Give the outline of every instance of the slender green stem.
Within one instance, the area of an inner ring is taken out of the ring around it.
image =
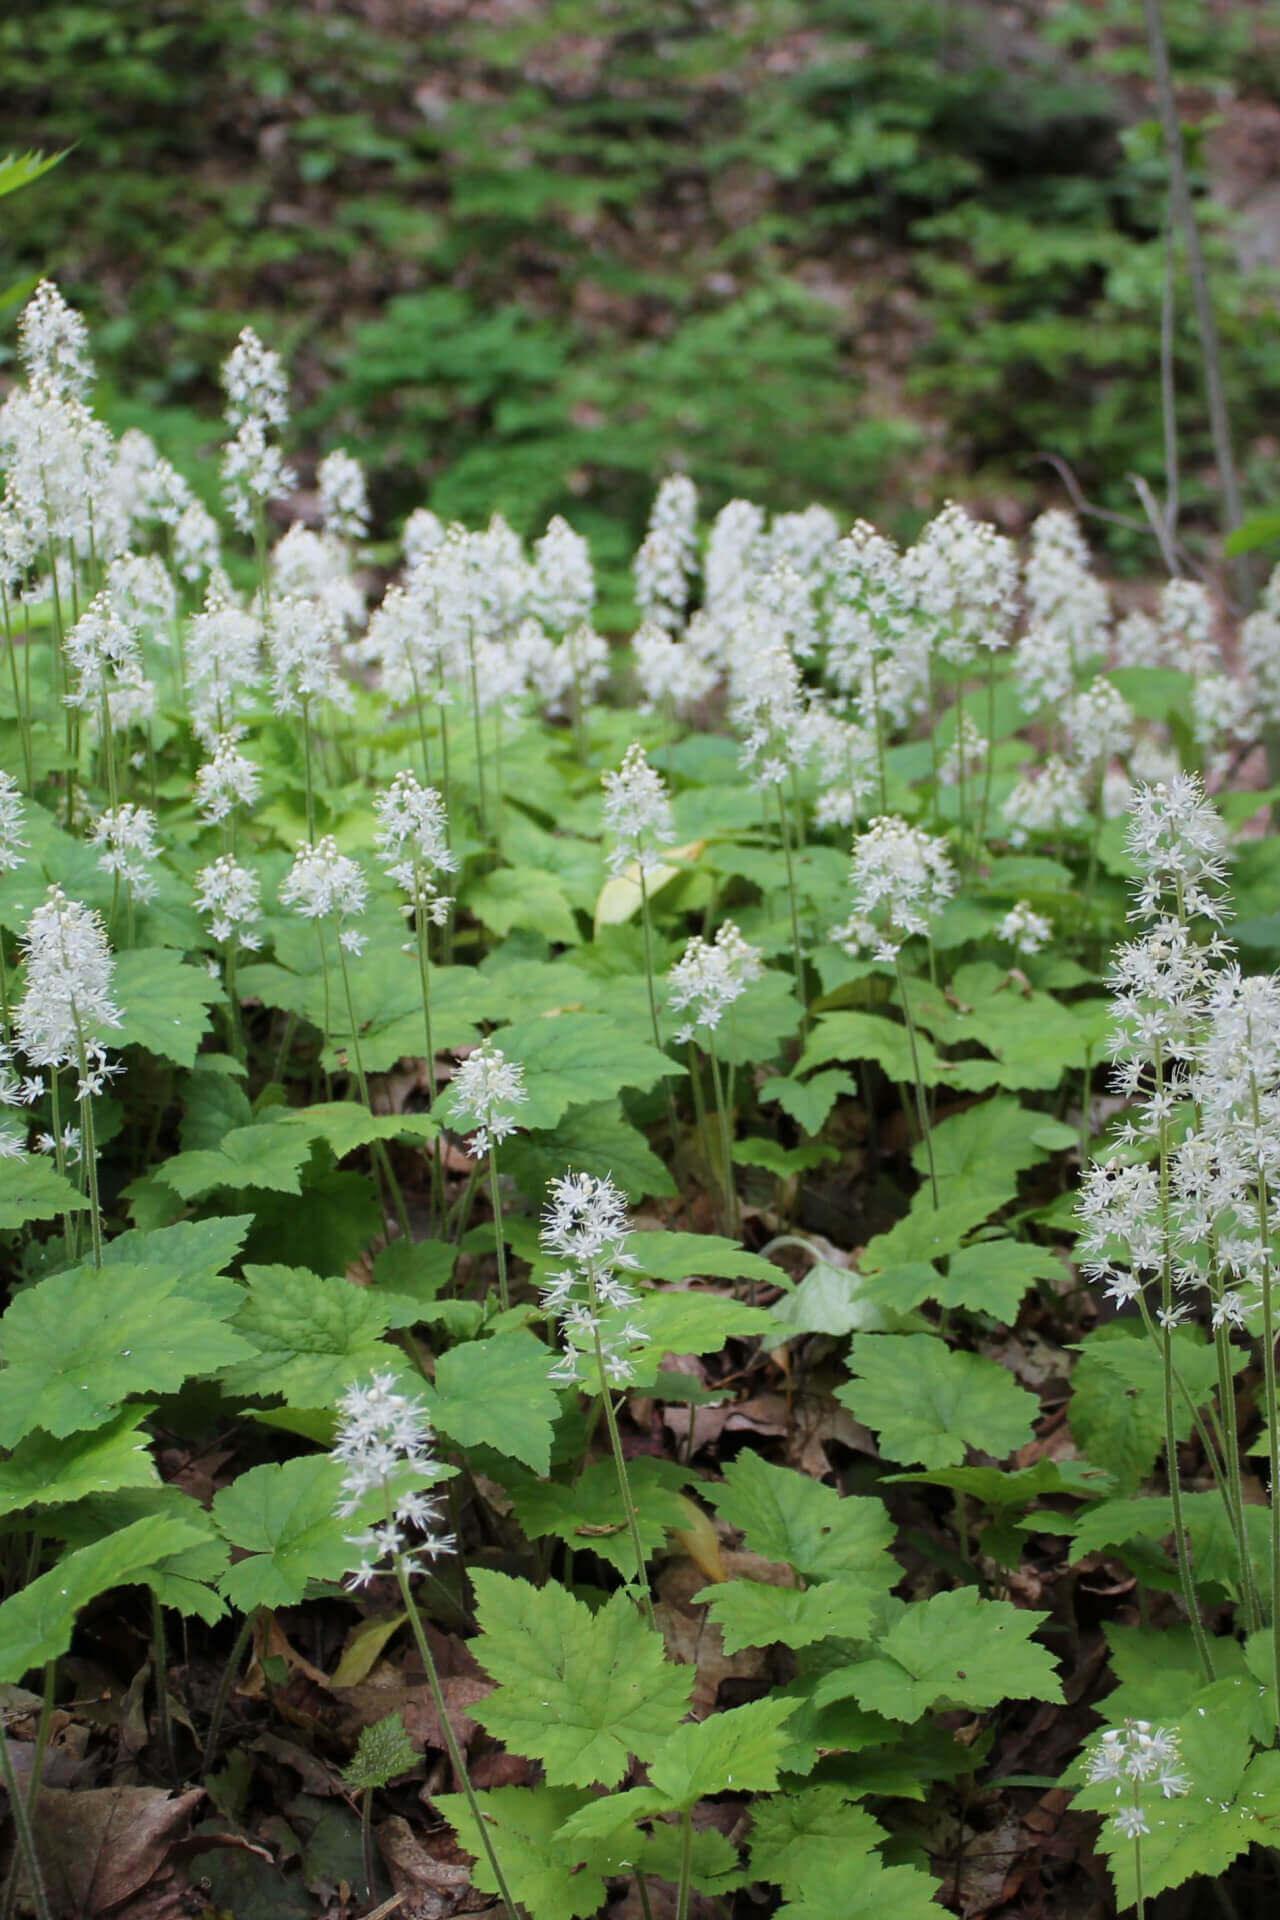
[[[17,666],[16,649],[12,628],[7,587],[0,581],[0,607],[3,613],[3,626],[5,645],[8,657],[15,704],[15,711],[25,771],[25,786],[28,793],[34,790],[33,756],[30,713],[22,695]],[[30,638],[24,643],[24,651],[29,654]]]
[[[647,1564],[621,1442],[598,1322],[598,1303],[593,1282],[591,1285],[594,1348],[600,1385],[601,1404],[604,1414],[622,1502],[636,1562],[637,1590],[648,1624],[656,1630],[657,1624],[648,1579]]]
[[[102,1264],[102,1226],[97,1161],[96,1136],[91,1095],[86,1091],[78,1096],[81,1121],[81,1151],[86,1171],[88,1196],[90,1204],[90,1226],[93,1266],[100,1268]],[[89,1072],[87,1046],[81,1030],[79,1018],[72,1006],[77,1036],[78,1068],[82,1088],[87,1086]]]
[[[720,1066],[714,1043],[714,1030],[708,1029],[708,1056],[711,1068],[713,1091],[719,1130],[726,1232],[732,1236],[737,1234],[737,1200],[732,1157],[732,1131]]]
[[[38,1859],[32,1823],[25,1798],[20,1792],[12,1763],[6,1729],[0,1724],[0,1771],[7,1794],[19,1852],[26,1866],[37,1920],[51,1920],[51,1911]]]
[[[1144,1888],[1141,1837],[1139,1833],[1134,1835],[1134,1857],[1136,1908],[1137,1920],[1145,1920],[1146,1910]],[[1140,1805],[1137,1787],[1135,1782],[1134,1795],[1135,1806]]]
[[[221,1676],[202,1753],[201,1770],[206,1776],[215,1761],[223,1721],[234,1683],[253,1632],[256,1615],[255,1609],[244,1616]]]
[[[60,1069],[55,1066],[50,1069],[51,1132],[54,1145],[54,1159],[56,1170],[66,1178],[67,1166],[61,1114]],[[78,1216],[69,1212],[62,1215],[64,1238],[73,1258],[78,1254],[79,1246]]]
[[[475,654],[474,633],[468,628],[468,666],[473,717],[474,743],[477,762],[478,800],[479,817],[482,834],[488,834],[489,824],[482,723],[478,689],[477,663]]]
[[[1170,1158],[1167,1120],[1162,1118],[1159,1133],[1159,1174],[1161,1229],[1163,1238],[1161,1273],[1162,1323],[1160,1327],[1166,1462],[1179,1578],[1192,1635],[1207,1681],[1215,1678],[1213,1659],[1201,1617],[1188,1553],[1174,1417],[1173,1302],[1173,1264],[1170,1225]],[[1157,1047],[1154,1064],[1157,1096],[1164,1093],[1163,1056]]]
[[[423,889],[420,882],[418,889],[419,904],[415,907],[415,930],[424,1023],[425,1058],[430,1102],[434,1106],[437,1096],[437,1086],[431,1010],[430,971],[428,944],[429,922],[421,904]],[[434,1218],[443,1224],[445,1212],[445,1201],[441,1139],[430,1143],[432,1206]]]
[[[373,1788],[365,1788],[361,1797],[361,1840],[362,1860],[366,1884],[366,1898],[372,1899],[374,1894],[375,1874],[373,1847],[372,1820]]]
[[[176,1787],[179,1781],[168,1693],[168,1661],[166,1631],[162,1605],[154,1590],[151,1595],[153,1654],[153,1671],[158,1735],[162,1759],[168,1779]]]
[[[364,1106],[372,1112],[368,1084],[363,1064],[349,968],[340,933],[336,943],[351,1036],[351,1051],[359,1093]],[[376,1139],[373,1144],[373,1157],[390,1195],[393,1208],[405,1239],[412,1239],[412,1229],[403,1195],[384,1141]]]
[[[394,1567],[411,1630],[426,1673],[434,1705],[454,1773],[461,1786],[498,1890],[508,1920],[518,1920],[518,1913],[494,1845],[488,1823],[481,1811],[465,1760],[454,1731],[433,1655],[411,1587],[408,1571],[403,1556],[395,1555]]]
[[[681,1836],[679,1876],[676,1911],[676,1920],[688,1920],[692,1883],[693,1830],[691,1809],[686,1808],[681,1816],[680,1831]]]
[[[502,1310],[507,1310],[510,1306],[506,1253],[500,1192],[495,1149],[491,1142],[488,1151],[488,1168],[491,1202],[493,1213],[498,1272],[499,1294]]]
[[[653,941],[650,904],[645,867],[641,863],[639,880],[641,897],[641,910],[646,978],[652,1033],[655,1047],[661,1052],[662,1044],[657,1007],[653,954]]]
[[[800,1003],[802,1039],[807,1040],[809,1020],[804,970],[804,957],[800,934],[798,900],[791,840],[781,786],[776,787],[781,838],[786,869],[795,979],[795,990]]]
[[[995,735],[996,696],[995,655],[993,650],[988,649],[986,686],[987,698],[987,749],[985,760],[983,787],[979,813],[978,838],[980,847],[985,843],[992,788]]]
[[[917,1117],[921,1139],[925,1149],[932,1200],[935,1210],[940,1206],[940,1200],[927,1102],[921,1073],[916,1028],[900,956],[895,961],[900,997],[902,1001],[912,1060]]]
[[[312,734],[309,699],[304,698],[301,703],[304,761],[306,829],[308,842],[314,844],[315,836],[315,805]]]

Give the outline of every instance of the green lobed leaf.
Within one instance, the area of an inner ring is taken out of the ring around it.
[[[969,1447],[1002,1458],[1031,1439],[1038,1402],[1000,1364],[984,1357],[948,1347],[938,1336],[927,1334],[869,1334],[855,1337],[849,1362],[854,1379],[835,1395],[856,1417],[879,1432],[881,1451],[892,1459],[935,1467],[961,1463]]]
[[[773,1075],[759,1088],[759,1098],[766,1103],[777,1103],[808,1135],[817,1135],[841,1095],[854,1096],[857,1091],[857,1083],[851,1075],[839,1069],[829,1069],[812,1075],[808,1080]]]
[[[1063,1700],[1051,1654],[1029,1638],[1049,1616],[999,1601],[983,1600],[971,1586],[938,1593],[903,1607],[889,1627],[877,1636],[874,1651],[854,1665],[832,1672],[817,1690],[818,1701],[829,1702],[851,1695],[864,1708],[896,1720],[913,1722],[938,1703],[983,1710],[1013,1699]]]
[[[590,1462],[570,1484],[554,1481],[525,1480],[511,1488],[513,1508],[528,1538],[558,1537],[575,1549],[596,1553],[629,1580],[635,1573],[635,1556],[613,1460]],[[692,1476],[692,1471],[666,1460],[641,1455],[628,1462],[629,1489],[642,1546],[647,1556],[662,1546],[669,1531],[687,1526],[691,1514],[679,1490]]]
[[[129,948],[116,954],[113,993],[123,1013],[122,1025],[111,1033],[113,1048],[136,1044],[162,1059],[189,1070],[193,1066],[202,1039],[210,1025],[209,1007],[223,998],[222,987],[201,968],[186,964],[178,953],[167,947]]]
[[[240,1360],[223,1375],[229,1392],[246,1396],[282,1396],[298,1407],[327,1407],[355,1380],[379,1371],[399,1372],[405,1366],[402,1353],[381,1339],[390,1319],[389,1308],[376,1292],[337,1278],[321,1278],[300,1267],[249,1265],[244,1269],[248,1290],[234,1322],[237,1331],[253,1349],[253,1358]]]
[[[296,1604],[304,1597],[309,1581],[338,1582],[350,1571],[357,1552],[344,1537],[354,1531],[354,1522],[336,1515],[342,1472],[340,1464],[327,1455],[312,1455],[250,1469],[214,1497],[213,1519],[227,1541],[247,1554],[223,1572],[219,1585],[226,1598],[242,1613],[260,1606],[278,1607]]]
[[[488,1446],[544,1475],[549,1471],[553,1424],[561,1411],[558,1394],[547,1378],[553,1358],[546,1346],[525,1331],[513,1330],[452,1348],[438,1359],[434,1385],[422,1388],[433,1424],[461,1448]]]
[[[747,1579],[735,1579],[707,1587],[693,1596],[694,1604],[704,1604],[721,1632],[726,1653],[732,1655],[747,1647],[764,1647],[779,1644],[798,1649],[831,1637],[862,1639],[870,1629],[878,1588],[846,1577],[806,1589],[784,1587]]]
[[[0,1322],[0,1445],[12,1446],[38,1426],[58,1437],[104,1424],[129,1397],[174,1391],[194,1372],[213,1372],[246,1356],[249,1344],[225,1323],[237,1303],[238,1291],[215,1279],[203,1290],[157,1268],[123,1263],[97,1270],[87,1266],[56,1274],[15,1297]]]
[[[722,1520],[741,1531],[750,1550],[769,1560],[785,1562],[808,1580],[826,1580],[849,1576],[870,1579],[887,1591],[902,1575],[889,1550],[895,1537],[895,1526],[883,1502],[871,1496],[845,1495],[798,1470],[769,1464],[753,1451],[745,1451],[725,1468],[723,1486],[706,1488],[706,1496],[716,1507]]]
[[[637,1033],[598,1013],[567,1012],[502,1027],[495,1041],[508,1058],[523,1064],[528,1101],[519,1111],[521,1126],[538,1131],[556,1127],[569,1109],[610,1102],[623,1088],[649,1089],[666,1076],[683,1075],[686,1070]]]
[[[560,1786],[500,1788],[477,1792],[475,1797],[514,1899],[536,1920],[585,1920],[599,1911],[606,1894],[604,1874],[623,1871],[623,1857],[604,1844],[573,1845],[560,1832],[571,1815],[589,1801],[581,1791]],[[436,1794],[432,1802],[451,1824],[463,1849],[473,1856],[472,1877],[477,1888],[494,1895],[499,1889],[466,1795]]]
[[[511,1175],[523,1194],[536,1205],[542,1204],[547,1184],[565,1171],[566,1166],[601,1177],[611,1177],[632,1201],[675,1194],[676,1188],[668,1167],[653,1151],[643,1133],[626,1119],[618,1101],[571,1108],[552,1133],[519,1134],[502,1145],[500,1167]]]
[[[649,1762],[687,1709],[693,1670],[667,1662],[660,1637],[650,1632],[628,1595],[620,1592],[595,1613],[553,1581],[540,1588],[490,1570],[473,1571],[481,1636],[471,1647],[475,1657],[497,1686],[472,1712],[484,1727],[516,1753],[542,1762],[549,1785],[617,1785],[632,1756]]]
[[[698,1800],[723,1792],[769,1792],[775,1789],[786,1746],[784,1725],[795,1710],[795,1702],[776,1696],[718,1712],[703,1721],[682,1724],[663,1743],[647,1766],[651,1785],[674,1808],[691,1808]]]
[[[753,1808],[750,1853],[752,1878],[772,1882],[789,1896],[827,1880],[847,1886],[856,1883],[878,1843],[886,1837],[884,1828],[839,1785],[818,1785],[773,1795]]]
[[[150,1407],[137,1405],[124,1408],[104,1426],[58,1439],[39,1431],[31,1432],[0,1467],[0,1515],[31,1506],[49,1507],[75,1502],[95,1493],[158,1485],[158,1475],[146,1435],[139,1429]]]
[[[137,1521],[94,1543],[63,1555],[58,1564],[0,1605],[0,1683],[16,1684],[31,1670],[60,1657],[69,1647],[77,1613],[95,1597],[118,1586],[136,1583],[158,1560],[198,1541],[198,1533],[182,1521],[158,1516]]]
[[[0,1156],[0,1231],[15,1230],[34,1221],[42,1221],[85,1210],[89,1203],[85,1196],[43,1155],[23,1154],[16,1156]]]

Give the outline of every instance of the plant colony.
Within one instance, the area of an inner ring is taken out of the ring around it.
[[[561,518],[528,548],[498,516],[478,530],[412,514],[399,567],[370,609],[362,469],[342,450],[320,463],[311,524],[293,518],[285,369],[249,329],[225,362],[224,527],[140,432],[113,439],[94,414],[87,330],[49,284],[21,319],[21,377],[0,409],[6,774],[0,796],[1,1214],[12,1288],[0,1326],[1,1679],[42,1689],[24,1779],[0,1741],[17,1846],[8,1888],[46,1913],[38,1780],[65,1658],[119,1588],[146,1590],[155,1771],[218,1780],[247,1664],[281,1691],[298,1608],[372,1653],[412,1636],[448,1767],[429,1799],[506,1913],[565,1920],[669,1882],[677,1915],[741,1888],[795,1920],[939,1911],[912,1802],[980,1792],[1003,1741],[1062,1693],[1088,1606],[1067,1573],[1106,1554],[1139,1608],[1110,1622],[1095,1733],[1062,1776],[1097,1813],[1121,1908],[1275,1840],[1280,1812],[1275,1241],[1280,1149],[1280,986],[1264,971],[1279,850],[1232,776],[1280,714],[1280,576],[1224,664],[1206,589],[1185,578],[1118,622],[1073,520],[1046,511],[1026,550],[950,505],[902,552],[870,526],[733,501],[704,529],[690,480],[664,479],[633,572],[641,624],[624,650],[595,631],[592,554]],[[419,1761],[397,1712],[377,1712],[339,1759],[362,1818],[364,1891],[379,1893],[379,1797]],[[725,1424],[740,1383],[774,1385],[792,1465],[732,1445]],[[440,1670],[441,1626],[465,1639],[480,1675],[463,1726]],[[1069,1400],[1033,1361],[1031,1323],[1077,1341]],[[217,1439],[227,1464],[204,1500],[161,1469]],[[691,1653],[687,1622],[737,1681],[723,1700]],[[470,1768],[498,1744],[516,1784],[477,1785]]]

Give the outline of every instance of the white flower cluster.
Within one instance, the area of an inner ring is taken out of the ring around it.
[[[460,1129],[472,1134],[468,1152],[478,1160],[520,1128],[516,1112],[528,1100],[521,1063],[508,1060],[502,1051],[486,1042],[471,1051],[457,1068],[450,1086],[449,1116]]]
[[[422,785],[412,771],[403,769],[374,801],[378,824],[374,839],[384,856],[386,873],[407,896],[406,914],[424,916],[432,925],[445,925],[454,897],[439,892],[438,877],[456,872],[459,864],[448,843],[448,819],[442,796],[435,788]]]
[[[997,938],[1012,945],[1022,955],[1031,956],[1043,950],[1052,939],[1053,925],[1050,919],[1034,910],[1027,900],[1019,900],[1003,917],[996,930]]]
[[[25,809],[21,791],[16,780],[7,772],[0,769],[0,874],[11,871],[24,864],[27,842],[23,836],[25,821]]]
[[[227,579],[219,573],[209,579],[202,608],[189,619],[186,651],[188,691],[194,730],[207,745],[232,730],[239,715],[247,711],[256,699],[261,671],[261,625],[255,614],[237,604]]]
[[[1087,824],[1088,805],[1079,769],[1058,755],[1049,755],[1043,762],[1024,771],[1004,803],[1002,812],[1010,845],[1023,846],[1030,837],[1077,833]]]
[[[356,928],[342,923],[359,918],[367,908],[367,887],[358,861],[341,853],[333,836],[328,834],[313,844],[300,844],[280,890],[280,901],[306,919],[338,921],[340,943],[345,952],[358,955],[363,951],[367,938]]]
[[[662,865],[658,848],[671,843],[675,836],[670,796],[661,775],[650,765],[644,747],[634,742],[626,751],[620,769],[603,774],[604,793],[603,816],[606,830],[613,836],[614,844],[607,858],[610,871],[617,875],[635,863],[646,877]]]
[[[342,1464],[341,1494],[335,1511],[343,1518],[351,1518],[373,1504],[373,1496],[381,1496],[382,1515],[346,1540],[359,1554],[359,1562],[348,1578],[353,1590],[369,1584],[379,1573],[394,1571],[398,1562],[410,1577],[425,1570],[428,1563],[456,1551],[456,1540],[440,1528],[441,1500],[423,1490],[440,1477],[433,1449],[434,1433],[422,1400],[399,1390],[394,1374],[375,1374],[367,1384],[354,1384],[341,1395],[332,1457]]]
[[[694,1039],[701,1027],[709,1036],[721,1021],[725,1012],[764,971],[760,951],[745,941],[734,921],[726,921],[719,929],[712,944],[697,936],[690,940],[683,955],[668,975],[667,1001],[670,1009],[688,1016],[674,1036],[678,1045]]]
[[[198,769],[195,786],[195,805],[207,824],[218,824],[229,818],[237,808],[251,809],[258,796],[260,785],[259,769],[240,750],[237,738],[232,732],[215,736],[210,759]]]
[[[1245,1324],[1268,1258],[1267,1192],[1280,1163],[1280,1049],[1275,1040],[1280,1009],[1280,983],[1270,979],[1245,980],[1220,934],[1199,938],[1192,920],[1224,918],[1225,831],[1196,778],[1183,776],[1166,786],[1144,789],[1135,798],[1128,844],[1139,874],[1131,916],[1143,924],[1138,937],[1118,948],[1112,965],[1114,1085],[1130,1106],[1115,1136],[1119,1157],[1084,1170],[1078,1204],[1083,1272],[1118,1302],[1133,1300],[1155,1281],[1186,1294],[1208,1288],[1214,1324]],[[1195,1122],[1173,1139],[1174,1112],[1189,1098]],[[1182,1299],[1159,1307],[1157,1318],[1175,1323],[1188,1311]]]
[[[369,504],[364,472],[358,461],[344,449],[335,449],[320,462],[317,476],[324,531],[340,540],[359,541],[366,537],[369,529]]]
[[[638,1292],[623,1276],[639,1265],[626,1249],[630,1225],[624,1196],[609,1178],[571,1171],[549,1184],[540,1237],[543,1252],[564,1263],[542,1285],[540,1295],[544,1310],[559,1323],[564,1351],[548,1377],[561,1384],[581,1381],[584,1353],[595,1358],[610,1386],[626,1386],[635,1375],[630,1355],[644,1337],[633,1325],[605,1319],[608,1312],[624,1312],[639,1302]]]
[[[271,550],[270,563],[272,597],[316,604],[322,624],[337,638],[363,625],[366,612],[365,598],[353,574],[348,546],[331,532],[319,533],[295,521]]]
[[[849,876],[854,908],[850,919],[831,934],[851,954],[869,950],[876,958],[893,964],[909,936],[927,937],[932,924],[956,891],[958,878],[945,842],[895,816],[878,816],[854,842]]]
[[[655,622],[645,621],[632,638],[632,653],[643,709],[648,712],[667,707],[679,715],[686,715],[712,692],[719,675],[715,664],[700,651],[697,641],[698,627],[691,625],[684,637],[676,637]]]
[[[1016,649],[1015,673],[1022,705],[1028,713],[1055,706],[1068,696],[1084,667],[1104,652],[1110,615],[1107,591],[1092,573],[1088,549],[1074,516],[1053,508],[1038,517],[1031,530],[1030,551],[1023,579],[1028,613],[1026,630]]]
[[[975,520],[955,503],[948,503],[923,531],[916,545],[906,555],[902,566],[920,612],[932,630],[932,643],[939,659],[955,667],[968,666],[979,649],[994,652],[1006,646],[1016,611],[1019,567],[1013,543],[987,523]]]
[[[54,1070],[73,1065],[80,1070],[79,1098],[100,1092],[109,1073],[104,1045],[105,1033],[123,1022],[112,995],[114,961],[100,914],[65,895],[60,887],[51,885],[44,901],[33,911],[22,940],[26,971],[25,992],[15,1011],[14,1032],[19,1047],[33,1067]]]
[[[288,596],[273,601],[267,632],[267,648],[271,673],[274,710],[281,715],[309,713],[316,703],[328,703],[346,712],[354,705],[351,690],[339,670],[334,650],[340,629],[322,601]]]
[[[1117,1800],[1126,1802],[1117,1808],[1112,1818],[1117,1831],[1126,1838],[1137,1839],[1151,1831],[1147,1809],[1143,1805],[1144,1789],[1156,1792],[1165,1800],[1183,1797],[1191,1791],[1191,1780],[1181,1769],[1181,1750],[1177,1730],[1157,1727],[1144,1720],[1128,1720],[1122,1729],[1106,1729],[1088,1755],[1086,1770],[1090,1785],[1114,1785]]]
[[[260,914],[260,888],[257,876],[228,855],[223,855],[196,873],[196,910],[208,919],[210,935],[221,944],[232,943],[251,952],[262,944],[255,926]]]
[[[105,589],[94,598],[67,634],[64,651],[71,685],[66,704],[86,714],[92,728],[98,728],[104,718],[112,732],[144,724],[155,714],[156,689],[146,674],[137,626],[120,612]]]
[[[143,902],[155,897],[157,886],[151,870],[159,855],[156,816],[146,807],[130,803],[122,803],[101,813],[94,823],[90,837],[91,844],[101,849],[98,864],[102,870],[116,876],[125,884],[136,901]]]
[[[673,473],[660,483],[650,514],[646,536],[634,559],[635,598],[643,620],[666,632],[675,632],[684,624],[691,583],[697,572],[697,489],[687,476]]]
[[[223,367],[222,378],[226,401],[226,419],[234,434],[224,449],[222,467],[224,493],[233,521],[243,532],[254,532],[269,502],[290,493],[298,482],[272,435],[288,423],[288,387],[280,357],[266,348],[252,328],[245,327]]]

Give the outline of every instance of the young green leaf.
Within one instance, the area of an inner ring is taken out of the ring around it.
[[[420,1759],[419,1753],[409,1738],[400,1711],[393,1711],[380,1720],[361,1729],[354,1756],[342,1772],[343,1781],[352,1791],[380,1790],[398,1777],[416,1768]]]
[[[667,1662],[660,1637],[649,1631],[627,1595],[619,1593],[595,1613],[554,1582],[540,1588],[496,1572],[477,1569],[473,1576],[482,1635],[472,1646],[473,1654],[496,1683],[496,1689],[472,1710],[488,1731],[517,1753],[542,1762],[550,1785],[616,1785],[632,1756],[649,1761],[686,1711],[693,1671]]]

